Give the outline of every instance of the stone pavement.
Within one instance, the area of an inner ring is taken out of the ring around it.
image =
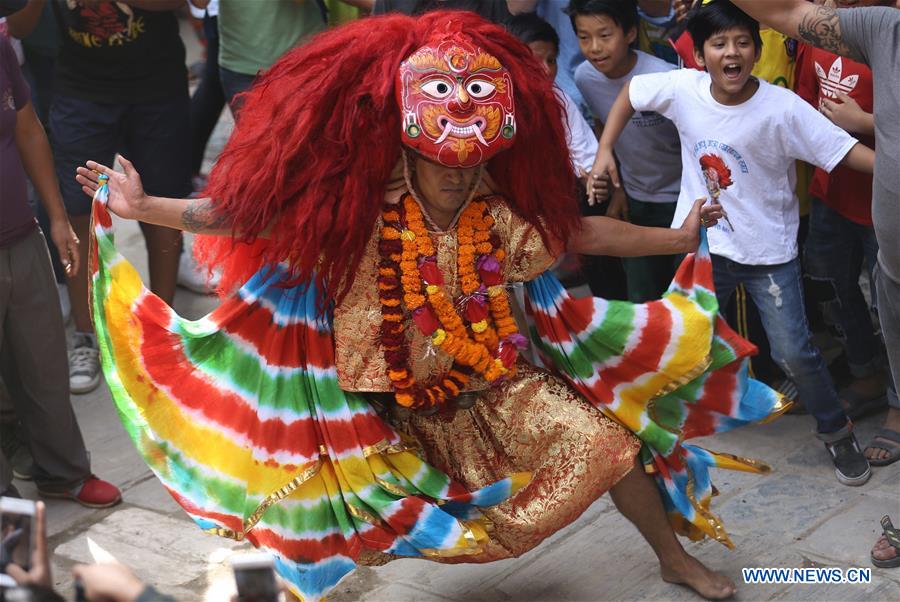
[[[740,600],[900,600],[900,570],[873,569],[870,585],[751,585],[741,583],[741,567],[869,567],[869,550],[880,530],[878,520],[887,513],[900,525],[900,465],[874,469],[873,479],[860,489],[839,486],[824,448],[812,435],[813,421],[809,416],[786,416],[771,424],[751,427],[700,442],[712,449],[762,459],[775,467],[773,473],[763,476],[715,470],[714,481],[721,493],[713,505],[737,545],[734,551],[712,542],[685,543],[690,552],[738,582]],[[71,397],[97,474],[123,488],[124,503],[109,510],[90,510],[69,502],[48,500],[49,535],[57,588],[71,598],[70,568],[74,563],[115,559],[132,567],[140,577],[181,601],[227,600],[233,588],[227,557],[251,548],[202,533],[166,493],[140,459],[121,425],[105,385],[94,392]],[[608,497],[601,498],[576,522],[521,558],[484,565],[442,565],[420,560],[400,560],[378,568],[361,568],[342,582],[329,600],[335,602],[547,601],[664,600],[697,600],[692,592],[660,581],[653,554],[631,525],[616,512]],[[135,223],[116,222],[118,245],[147,278],[142,236]],[[214,299],[178,289],[174,307],[186,317],[200,317],[216,305]],[[225,114],[207,150],[210,162],[221,148],[232,124]],[[878,416],[861,421],[856,428],[861,441],[867,441],[882,419]],[[25,497],[37,498],[33,483],[15,482]],[[187,34],[189,63],[199,55],[196,42]]]

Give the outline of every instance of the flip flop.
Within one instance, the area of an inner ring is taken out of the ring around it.
[[[886,458],[876,459],[869,459],[869,464],[873,466],[886,466],[900,460],[900,432],[891,429],[883,428],[876,431],[866,448],[867,449],[881,449],[886,451],[890,454]],[[880,438],[884,441],[875,441]]]
[[[895,555],[893,558],[882,560],[876,558],[870,554],[870,558],[873,565],[879,568],[895,568],[900,567],[900,532],[893,526],[889,516],[885,515],[880,521],[883,528],[883,534],[887,541],[895,551]]]
[[[887,407],[887,397],[885,393],[875,397],[865,397],[848,387],[839,392],[839,398],[845,410],[847,417],[853,420],[858,420],[864,417],[878,412]]]

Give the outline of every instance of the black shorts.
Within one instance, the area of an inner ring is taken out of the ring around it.
[[[150,195],[179,198],[187,197],[192,191],[191,176],[189,96],[185,95],[170,100],[137,104],[100,103],[57,94],[51,106],[49,119],[50,137],[59,184],[67,211],[71,215],[85,215],[90,213],[91,201],[75,180],[75,169],[90,159],[109,166],[113,165],[115,152],[119,152],[133,163],[140,174],[145,191]]]

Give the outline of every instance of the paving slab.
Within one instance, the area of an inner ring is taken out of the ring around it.
[[[226,566],[227,558],[236,553],[251,550],[250,544],[241,544],[213,536],[204,534],[188,519],[180,520],[138,507],[126,507],[111,514],[53,549],[59,591],[70,589],[68,571],[73,563],[87,563],[97,561],[118,561],[132,568],[139,577],[181,600],[200,599],[203,592],[198,590],[197,583],[207,584],[207,577],[213,568],[221,565]]]

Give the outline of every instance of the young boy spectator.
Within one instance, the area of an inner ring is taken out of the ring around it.
[[[882,369],[881,346],[871,322],[869,307],[858,284],[863,266],[871,278],[879,250],[871,218],[872,176],[839,166],[830,175],[819,168],[815,171],[810,188],[813,197],[805,257],[805,266],[809,277],[830,284],[826,303],[826,316],[838,330],[842,338],[849,367],[854,381],[839,394],[851,415],[865,413],[870,407],[879,408],[884,405],[885,377]],[[863,64],[805,44],[801,51],[797,72],[797,92],[802,98],[827,115],[828,108],[834,103],[858,109],[864,121],[871,122],[873,107],[873,84],[871,70]],[[863,143],[874,147],[874,138],[858,126],[838,123],[844,129],[859,136]],[[860,5],[880,3],[875,0]]]
[[[191,193],[190,127],[185,50],[179,34],[177,18],[172,10],[184,4],[184,0],[122,0],[115,2],[51,0],[61,35],[61,47],[57,63],[56,88],[50,111],[49,124],[57,172],[64,200],[80,243],[81,263],[87,265],[90,213],[90,203],[72,177],[76,166],[84,163],[86,157],[103,157],[112,162],[116,151],[123,151],[140,167],[145,187],[159,194],[185,196]],[[85,394],[98,386],[100,379],[98,352],[89,313],[87,269],[69,278],[69,290],[75,329],[70,356],[70,380],[72,392]],[[151,289],[170,304],[174,296],[182,237],[179,231],[147,224],[140,224],[147,244]]]
[[[675,66],[660,59],[632,48],[637,35],[638,15],[635,0],[571,0],[569,10],[582,52],[589,59],[576,69],[575,81],[593,114],[602,122],[606,122],[615,101],[623,87],[638,74],[674,71]],[[614,150],[620,165],[625,194],[614,194],[607,215],[643,226],[669,227],[672,222],[679,193],[682,166],[678,133],[673,123],[655,111],[645,111],[632,116],[616,142]],[[624,258],[629,300],[643,302],[659,298],[669,285],[677,266],[676,258],[668,256]]]
[[[857,442],[821,355],[813,344],[804,309],[797,240],[798,221],[795,159],[803,159],[829,172],[840,163],[861,171],[872,171],[875,154],[826,119],[793,93],[750,76],[761,49],[758,23],[726,0],[717,0],[697,10],[688,24],[695,46],[695,58],[708,72],[685,70],[639,76],[626,85],[611,112],[601,142],[595,170],[609,171],[615,185],[619,180],[611,149],[634,111],[660,111],[675,123],[681,136],[684,170],[675,223],[680,223],[695,198],[708,197],[721,211],[722,220],[708,230],[719,305],[725,307],[738,284],[742,282],[760,311],[774,359],[796,383],[805,404],[816,419],[818,435],[830,453],[838,480],[845,485],[863,485],[871,475],[870,467]]]
[[[9,41],[0,35],[0,171],[3,175],[3,190],[0,199],[0,349],[14,365],[18,390],[11,392],[16,414],[26,431],[35,466],[33,477],[42,496],[70,499],[91,507],[109,507],[122,499],[118,488],[91,475],[89,458],[70,402],[64,326],[51,265],[44,237],[27,203],[26,172],[36,188],[50,218],[50,236],[70,276],[88,268],[79,255],[79,242],[69,223],[56,180],[49,143],[31,102],[29,92]],[[12,471],[5,457],[0,453],[0,494],[16,493],[11,483]]]
[[[549,79],[555,80],[558,68],[557,61],[559,54],[559,36],[552,26],[534,13],[525,13],[513,17],[507,27],[510,32],[527,45],[532,52],[543,64]],[[557,87],[556,92],[563,106],[566,116],[566,130],[567,142],[573,167],[579,178],[585,178],[592,166],[598,148],[596,137],[574,101],[565,91]]]

